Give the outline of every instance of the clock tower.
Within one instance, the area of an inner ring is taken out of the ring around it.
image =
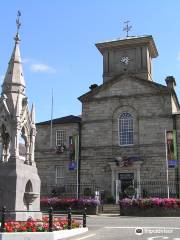
[[[102,42],[96,44],[96,46],[103,56],[103,82],[109,81],[116,76],[128,72],[134,74],[138,77],[148,80],[152,81],[152,58],[158,57],[158,53],[153,39],[151,35],[145,35],[147,36],[131,37],[127,37],[123,39],[118,39],[110,41]]]

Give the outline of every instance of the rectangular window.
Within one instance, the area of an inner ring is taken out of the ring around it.
[[[66,131],[64,130],[57,130],[56,133],[56,146],[66,146]]]
[[[122,113],[119,119],[119,133],[120,141],[120,145],[129,145],[133,144],[133,118],[131,114],[127,113],[123,113],[123,115]]]
[[[64,172],[65,172],[63,167],[61,166],[56,166],[56,177],[55,181],[57,185],[64,185]]]

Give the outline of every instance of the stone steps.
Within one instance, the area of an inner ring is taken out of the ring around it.
[[[107,214],[111,214],[111,213],[115,214],[119,214],[120,212],[119,205],[117,204],[105,204],[101,207],[100,205],[99,213]]]

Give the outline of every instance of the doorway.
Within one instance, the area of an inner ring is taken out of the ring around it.
[[[122,198],[128,197],[126,191],[128,188],[128,187],[132,186],[130,187],[134,187],[134,173],[119,173],[119,176],[118,176],[120,184],[119,198],[121,199]]]

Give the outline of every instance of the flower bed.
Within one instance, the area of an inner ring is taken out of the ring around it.
[[[130,199],[126,198],[119,201],[120,207],[120,215],[133,216],[180,216],[180,199],[170,198],[154,198],[134,199]]]
[[[42,221],[39,220],[35,221],[31,219],[30,219],[26,221],[19,222],[13,221],[9,221],[5,223],[4,232],[10,232],[8,233],[17,232],[47,232],[48,230],[49,225],[48,224],[48,217],[43,217]],[[67,229],[68,223],[67,218],[53,218],[53,231],[58,231]],[[72,228],[78,228],[81,226],[80,222],[76,221],[77,220],[72,219]]]
[[[60,198],[56,197],[52,198],[45,197],[40,199],[42,200],[40,201],[41,205],[41,210],[47,210],[50,206],[54,209],[53,210],[59,211],[62,210],[68,210],[69,207],[73,208],[71,209],[74,210],[82,210],[85,208],[87,209],[87,213],[90,214],[96,214],[96,208],[99,204],[100,206],[100,201],[93,199],[86,199],[68,198]]]

